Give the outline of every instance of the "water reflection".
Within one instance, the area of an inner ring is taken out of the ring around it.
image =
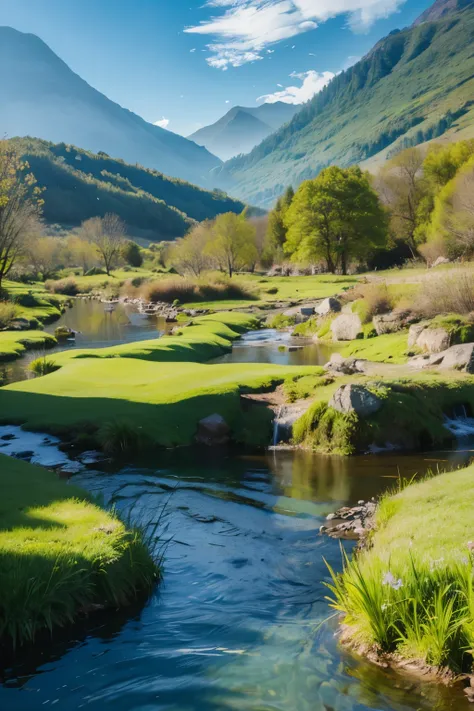
[[[61,343],[53,349],[35,349],[27,352],[24,357],[11,363],[0,364],[0,386],[31,377],[28,367],[31,362],[41,356],[47,356],[59,351],[82,348],[97,348],[111,346],[159,337],[169,330],[170,326],[164,319],[138,313],[135,307],[119,303],[112,312],[104,309],[104,304],[95,300],[88,300],[76,299],[72,307],[63,314],[60,319],[49,325],[45,329],[48,333],[53,333],[57,327],[64,326],[71,329],[77,333],[76,338]]]
[[[347,459],[314,456],[307,452],[276,451],[257,457],[203,450],[201,455],[189,452],[161,453],[157,459],[116,471],[110,468],[79,475],[75,481],[145,526],[152,526],[161,515],[161,541],[168,540],[164,582],[141,611],[131,610],[129,618],[115,613],[99,627],[96,620],[67,640],[41,646],[40,652],[11,665],[0,693],[0,707],[13,711],[33,711],[53,706],[71,711],[82,708],[121,711],[221,711],[225,709],[260,711],[463,711],[469,707],[462,694],[404,678],[375,667],[338,649],[332,625],[319,626],[328,614],[324,582],[329,578],[323,559],[340,566],[339,543],[317,534],[326,513],[337,505],[376,495],[400,472],[408,476],[438,463],[450,465],[451,453],[421,457],[376,456]]]

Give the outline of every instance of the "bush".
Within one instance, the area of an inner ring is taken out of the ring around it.
[[[278,329],[284,329],[293,326],[295,323],[295,316],[288,316],[281,313],[276,315],[269,321],[268,326],[269,328]]]
[[[386,283],[372,283],[352,289],[351,296],[356,298],[353,304],[353,312],[358,314],[363,324],[370,323],[375,315],[384,314],[389,312],[394,308],[395,302],[394,298],[390,293]]]
[[[413,308],[420,316],[429,318],[441,313],[447,314],[451,313],[466,314],[474,312],[474,275],[467,272],[458,272],[455,276],[433,277],[429,280],[424,281],[417,295]]]
[[[43,376],[56,371],[60,368],[52,359],[48,359],[45,357],[40,357],[29,364],[29,370],[37,376]]]
[[[143,437],[139,428],[132,423],[127,421],[112,421],[104,424],[99,431],[98,436],[100,445],[105,453],[112,456],[121,456],[135,454],[143,447]]]
[[[13,303],[7,302],[0,302],[0,328],[6,328],[14,321],[18,314],[18,308]]]
[[[246,287],[230,280],[225,278],[217,278],[212,281],[196,281],[180,278],[178,279],[163,279],[146,284],[142,292],[143,299],[154,303],[160,302],[172,303],[176,301],[182,304],[192,302],[226,300],[249,300],[255,298],[254,294]]]
[[[65,295],[70,296],[74,296],[80,293],[80,289],[75,279],[71,277],[68,278],[54,281],[50,280],[45,283],[45,287],[48,291],[52,293]]]
[[[269,295],[278,293],[278,287],[274,286],[269,288],[267,288],[265,293],[269,294],[271,294]]]

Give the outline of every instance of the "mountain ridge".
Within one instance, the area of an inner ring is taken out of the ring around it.
[[[150,123],[113,101],[91,86],[77,74],[36,35],[20,32],[10,27],[1,26],[0,31],[0,81],[2,85],[2,101],[0,105],[0,132],[9,136],[36,136],[57,143],[62,142],[74,144],[95,152],[103,151],[129,162],[139,163],[172,176],[185,179],[209,187],[209,171],[220,165],[221,161],[204,148],[185,138]]]
[[[290,122],[265,139],[247,155],[231,159],[214,171],[215,182],[242,199],[267,207],[290,183],[296,185],[303,180],[315,176],[325,166],[336,163],[344,166],[361,162],[390,147],[394,150],[404,141],[408,145],[415,145],[443,134],[460,121],[474,123],[474,108],[471,103],[474,89],[474,0],[470,0],[459,10],[445,11],[453,0],[442,0],[433,11],[442,15],[440,20],[416,22],[412,27],[394,31],[378,42],[360,61],[336,77],[295,115]]]

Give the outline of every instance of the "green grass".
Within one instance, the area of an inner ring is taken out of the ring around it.
[[[421,373],[400,379],[344,376],[327,384],[315,381],[312,394],[313,402],[309,408],[296,422],[293,429],[293,436],[295,443],[320,452],[347,455],[366,451],[372,444],[381,447],[391,444],[406,450],[425,450],[443,447],[452,443],[452,435],[444,426],[444,415],[450,413],[456,405],[465,405],[474,412],[474,377],[456,373],[441,377],[434,373]],[[338,412],[327,406],[336,388],[349,383],[357,383],[365,386],[382,399],[382,406],[378,412],[364,419]],[[310,380],[303,378],[296,388],[303,390],[306,382],[312,385]]]
[[[407,331],[401,331],[391,334],[386,334],[370,338],[352,341],[341,348],[340,353],[345,357],[355,357],[377,362],[384,362],[396,364],[404,364],[409,359],[407,354],[408,348],[407,344],[408,336]]]
[[[23,318],[29,320],[32,328],[37,328],[42,324],[49,323],[59,318],[63,312],[65,303],[68,301],[68,297],[56,294],[49,294],[45,289],[44,284],[40,283],[26,284],[5,280],[2,287],[7,295],[8,300],[18,304],[17,318]]]
[[[158,571],[139,532],[128,530],[118,518],[95,505],[86,492],[59,479],[57,475],[40,467],[0,455],[0,482],[2,493],[0,505],[0,639],[17,644],[31,640],[44,628],[49,630],[73,621],[78,615],[93,604],[112,606],[124,605],[135,597],[139,591],[149,591],[157,576]]]
[[[399,493],[383,498],[376,513],[376,529],[371,539],[371,548],[346,561],[344,573],[335,575],[332,588],[333,604],[343,615],[351,641],[356,644],[368,645],[379,652],[397,653],[403,658],[433,665],[447,667],[455,673],[472,670],[474,642],[474,612],[473,555],[469,543],[473,538],[472,510],[474,503],[474,465],[465,469],[440,475],[420,483],[412,484]]]
[[[4,331],[0,333],[0,362],[13,360],[23,355],[28,349],[37,348],[44,348],[53,347],[57,342],[54,336],[40,331]]]
[[[456,314],[449,314],[445,315],[438,315],[432,320],[429,326],[430,329],[442,328],[451,334],[451,341],[453,345],[471,342],[474,340],[474,323],[467,316]]]

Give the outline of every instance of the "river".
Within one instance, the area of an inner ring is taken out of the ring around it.
[[[151,528],[160,519],[156,556],[164,555],[164,579],[146,603],[124,610],[92,616],[85,624],[54,635],[54,639],[23,653],[3,672],[0,699],[1,711],[36,711],[40,709],[142,711],[460,711],[470,708],[463,694],[386,671],[339,649],[335,635],[336,626],[325,598],[328,592],[323,583],[329,579],[325,560],[337,568],[342,564],[339,543],[318,533],[327,514],[341,505],[372,497],[395,485],[399,474],[407,476],[438,466],[452,467],[469,459],[470,450],[413,456],[373,455],[350,458],[326,457],[302,451],[275,450],[257,455],[235,451],[183,450],[164,452],[126,467],[108,463],[91,465],[71,479],[116,507],[127,519]]]

